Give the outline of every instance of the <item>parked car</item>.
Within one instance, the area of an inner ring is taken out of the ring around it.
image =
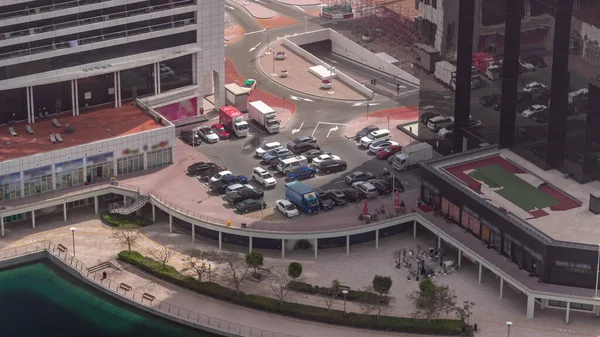
[[[490,95],[486,95],[481,97],[480,100],[480,104],[485,107],[492,107],[495,102],[499,102],[501,99],[501,95],[499,94],[494,94]]]
[[[425,112],[419,115],[419,123],[422,125],[426,126],[430,119],[440,116],[440,113],[434,112]]]
[[[210,181],[211,183],[222,179],[222,178],[226,176],[234,174],[230,171],[226,170],[227,171],[222,171],[216,174],[212,177],[211,177]]]
[[[347,164],[345,161],[341,160],[326,160],[321,162],[316,166],[318,170],[324,173],[325,174],[329,174],[331,173],[345,171],[347,168]]]
[[[371,144],[368,151],[375,154],[379,151],[392,146],[398,146],[399,144],[400,143],[390,140],[382,140],[384,141],[379,141]]]
[[[255,155],[258,157],[262,157],[265,153],[275,149],[280,148],[282,147],[280,143],[278,142],[269,142],[267,143],[263,143],[260,147],[255,150]]]
[[[445,138],[450,137],[453,133],[454,128],[454,124],[450,124],[443,128],[438,131],[438,136]],[[477,120],[470,120],[467,126],[467,129],[469,129],[477,127],[481,125],[481,121]]]
[[[360,141],[360,145],[367,148],[373,143],[379,141],[384,140],[391,139],[391,134],[389,130],[385,129],[382,129],[370,132],[367,136],[361,138]]]
[[[291,141],[287,144],[287,148],[291,150],[296,144],[305,143],[309,143],[316,144],[317,142],[316,138],[315,138],[311,136],[300,136],[302,137],[297,137],[297,138]]]
[[[249,199],[262,199],[264,196],[264,191],[260,191],[255,189],[244,187],[236,191],[226,197],[228,203],[234,205],[242,201]]]
[[[368,181],[368,183],[372,184],[377,190],[380,196],[381,195],[386,195],[392,192],[392,186],[386,180],[380,179],[373,179]]]
[[[528,57],[527,57],[529,62],[535,66],[536,68],[541,69],[546,68],[547,66],[546,62],[544,61],[543,57],[536,55],[532,55]]]
[[[395,177],[393,173],[390,171],[386,171],[380,177],[380,179],[382,179],[386,181],[390,186],[392,186],[400,192],[403,192],[405,188],[399,178]]]
[[[278,210],[289,218],[296,217],[294,216],[299,216],[300,214],[297,208],[290,202],[287,200],[283,199],[281,200],[277,200],[276,203],[276,207]]]
[[[335,204],[335,203],[329,195],[324,191],[320,189],[315,189],[315,192],[319,200],[319,202],[321,210],[329,210],[334,208]]]
[[[238,183],[238,184],[229,185],[226,189],[225,192],[226,197],[228,197],[231,195],[235,195],[235,192],[245,187],[249,188],[253,188],[252,185],[250,185],[246,184],[246,185]]]
[[[341,190],[344,194],[349,202],[356,202],[365,199],[365,197],[362,192],[356,189],[352,188],[347,188]]]
[[[316,157],[312,160],[312,164],[316,166],[317,166],[322,162],[328,160],[340,160],[340,157],[339,157],[335,155],[327,154],[323,154]]]
[[[523,92],[526,93],[531,93],[538,90],[546,88],[548,88],[543,84],[539,82],[535,81],[528,84],[523,88]]]
[[[356,141],[357,140],[360,140],[360,138],[364,137],[373,131],[379,130],[379,127],[375,125],[369,125],[367,126],[366,126],[357,132],[354,137]]]
[[[250,95],[255,89],[257,85],[257,81],[254,79],[249,79],[245,80],[241,87],[247,90]]]
[[[222,124],[216,123],[211,126],[211,128],[220,138],[221,139],[226,139],[230,138],[230,133],[226,130]]]
[[[255,167],[252,172],[252,176],[251,179],[259,183],[264,187],[266,188],[268,187],[272,187],[276,186],[277,181],[270,172],[269,172],[261,167]]]
[[[379,194],[376,188],[371,183],[364,181],[357,181],[352,184],[352,187],[358,190],[363,193],[364,196],[369,199],[377,197]]]
[[[529,60],[525,57],[519,57],[518,61],[519,61],[520,68],[521,72],[531,72],[536,70],[536,66],[529,62]]]
[[[441,115],[440,116],[433,118],[429,120],[427,126],[431,131],[436,132],[437,132],[442,128],[453,123],[454,123],[454,117]]]
[[[399,145],[395,145],[383,149],[377,152],[377,157],[378,159],[385,160],[389,158],[402,150],[403,146]]]
[[[541,105],[537,104],[531,106],[527,109],[525,110],[521,113],[524,118],[531,118],[536,115],[539,114],[543,113],[545,111],[549,108],[545,105]]]
[[[356,182],[360,182],[367,181],[371,179],[374,179],[376,177],[370,172],[356,171],[351,173],[345,177],[345,180],[347,184],[351,185]]]
[[[223,179],[210,183],[211,190],[220,194],[226,193],[226,188],[234,184],[247,184],[247,178],[243,176],[238,176],[228,175],[230,176],[225,176]]]
[[[296,144],[290,149],[296,154],[301,154],[309,150],[321,149],[319,145],[315,143],[298,143],[300,144]]]
[[[192,176],[196,176],[205,171],[211,169],[209,168],[214,168],[218,167],[218,165],[214,163],[210,162],[197,162],[187,167],[187,173]]]
[[[302,166],[294,169],[286,174],[286,181],[303,180],[307,179],[312,178],[316,175],[317,170],[315,168],[304,166]]]
[[[264,200],[248,199],[236,204],[235,206],[236,210],[241,213],[247,213],[253,211],[261,210],[265,208],[266,208],[267,204]]]
[[[211,177],[215,175],[220,172],[228,170],[226,168],[219,166],[215,166],[217,167],[211,167],[207,169],[196,174],[202,181],[209,181]]]
[[[201,126],[196,129],[198,132],[203,141],[207,143],[215,143],[219,141],[219,137],[210,127],[206,126]]]
[[[194,130],[184,130],[180,132],[180,137],[182,140],[190,145],[195,146],[199,145],[203,142],[202,141],[198,132]]]
[[[287,149],[283,148],[277,148],[266,152],[262,155],[262,159],[266,162],[267,162],[273,158],[277,158],[284,155],[289,154],[291,154],[291,151]]]
[[[307,159],[309,163],[312,162],[313,159],[325,153],[323,150],[319,149],[312,149],[303,153],[303,157],[304,155]]]
[[[336,189],[332,189],[327,191],[328,196],[333,200],[337,207],[338,206],[343,206],[348,204],[348,200],[345,194],[340,190]]]

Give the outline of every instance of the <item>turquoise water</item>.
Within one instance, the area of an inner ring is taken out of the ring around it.
[[[0,271],[0,336],[13,337],[59,336],[64,337],[165,337],[169,336],[186,337],[216,337],[214,335],[197,331],[148,314],[140,310],[135,310],[79,282],[71,276],[59,270],[49,263],[35,263],[12,269]]]

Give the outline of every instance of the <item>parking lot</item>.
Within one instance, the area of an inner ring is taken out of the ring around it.
[[[275,168],[269,167],[255,156],[255,149],[265,142],[279,142],[285,147],[287,143],[293,139],[281,133],[270,135],[265,133],[257,127],[251,126],[249,136],[245,138],[239,138],[233,137],[214,144],[203,143],[195,148],[210,160],[226,168],[236,175],[243,175],[251,178],[253,168],[260,166],[270,171],[277,180],[277,184],[274,188],[266,189],[256,182],[249,183],[261,190],[265,190],[265,199],[267,206],[264,212],[255,212],[247,215],[252,218],[273,221],[286,221],[285,217],[274,210],[276,200],[285,199],[284,194],[285,176],[276,172]],[[319,124],[316,128],[311,130],[307,129],[293,134],[294,137],[314,135],[323,151],[331,153],[338,156],[349,164],[346,171],[325,175],[319,171],[314,178],[303,180],[306,185],[312,188],[319,188],[325,190],[351,187],[345,183],[344,176],[353,171],[359,170],[371,172],[378,176],[382,172],[384,167],[392,170],[403,184],[406,190],[416,188],[420,186],[417,169],[401,172],[394,171],[386,160],[379,160],[371,154],[367,150],[356,145],[354,141],[344,136],[346,126],[342,124]],[[389,198],[392,205],[392,195],[377,197],[381,198]],[[208,189],[207,183],[196,182]],[[230,207],[227,202],[223,201],[224,207]],[[337,125],[337,130],[332,131]]]

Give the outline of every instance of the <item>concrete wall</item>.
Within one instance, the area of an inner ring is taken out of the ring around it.
[[[38,251],[40,252],[31,253],[26,255],[16,256],[16,257],[4,260],[0,260],[0,270],[3,269],[24,265],[30,263],[40,261],[46,259],[46,251]]]
[[[298,46],[303,44],[321,41],[328,38],[319,39],[322,35],[322,32],[313,36],[305,36],[300,39],[300,41],[311,41],[309,42],[299,42],[301,43],[292,42],[290,38],[283,38],[282,44],[297,54],[317,65],[321,65],[329,69],[333,66],[318,58],[300,47]],[[337,70],[336,71],[337,79],[365,96],[369,98],[373,98],[373,91],[372,91],[366,87],[350,77]],[[328,30],[324,30],[326,34]]]

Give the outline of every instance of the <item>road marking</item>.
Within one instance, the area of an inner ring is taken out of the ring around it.
[[[262,33],[266,31],[264,28],[263,30],[259,30],[245,33],[244,36],[249,35],[255,34],[258,33]]]
[[[380,103],[364,103],[361,102],[357,103],[353,103],[352,106],[354,107],[358,107],[367,106],[367,104],[370,106],[376,106],[382,104]]]
[[[329,62],[337,64],[338,62],[334,60],[324,57],[323,58],[323,59]]]
[[[287,97],[291,98],[290,99],[298,101],[301,100],[308,102],[314,102],[314,100],[306,98],[294,96],[292,95],[291,95]]]
[[[296,5],[293,7],[295,7],[300,10],[304,12],[306,11],[300,7]]]
[[[404,95],[417,91],[419,91],[419,89],[415,89],[407,91],[401,93],[398,95],[396,96],[400,96]]]
[[[235,8],[231,6],[225,5],[225,8],[229,10],[235,10]]]
[[[259,43],[254,46],[255,47],[250,48],[249,52],[251,52],[255,50],[262,42],[259,42]]]
[[[328,132],[328,133],[326,137],[327,138],[329,137],[330,133],[338,130],[340,128],[336,125],[335,127],[331,128],[330,129]]]
[[[292,130],[292,134],[294,134],[298,132],[302,129],[304,123],[303,121],[298,129],[294,129]]]
[[[313,131],[311,135],[313,137],[317,130],[319,126],[319,125],[323,124],[324,125],[331,125],[335,126],[335,127],[330,129],[328,134],[327,137],[329,137],[329,133],[331,133],[333,129],[337,128],[339,126],[344,126],[348,127],[349,124],[340,123],[322,122],[318,122]]]
[[[421,109],[427,110],[432,109],[436,108],[435,107],[435,106],[428,105],[428,106],[421,107]]]

